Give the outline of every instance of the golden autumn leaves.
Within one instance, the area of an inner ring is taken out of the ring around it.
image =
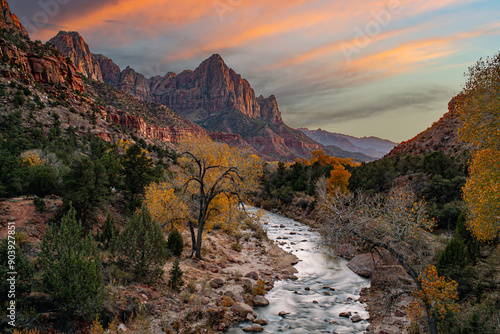
[[[429,265],[418,278],[422,288],[418,290],[413,294],[417,299],[413,301],[411,305],[407,309],[410,318],[415,320],[421,317],[424,310],[429,310],[433,312],[443,319],[448,312],[459,312],[459,307],[456,302],[458,299],[458,294],[457,290],[458,286],[457,282],[452,280],[450,281],[446,280],[444,276],[438,276],[437,270],[435,266]]]
[[[312,158],[308,160],[306,159],[297,159],[297,162],[301,163],[305,165],[313,165],[316,163],[326,166],[332,166],[333,168],[330,172],[330,177],[327,182],[328,182],[327,188],[330,193],[337,191],[344,193],[348,192],[349,178],[351,177],[351,173],[344,167],[349,166],[356,166],[360,164],[354,163],[352,159],[348,158],[344,158],[332,157],[326,154],[321,150],[311,151]]]
[[[493,57],[478,61],[475,65],[469,68],[469,78],[462,93],[458,98],[458,109],[461,117],[462,125],[459,131],[460,139],[464,142],[471,145],[473,149],[473,154],[470,167],[470,176],[463,190],[464,198],[468,211],[467,227],[479,241],[492,241],[500,236],[500,123],[500,53]]]

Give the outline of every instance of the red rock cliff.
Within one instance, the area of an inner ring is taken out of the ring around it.
[[[124,127],[130,131],[138,133],[142,137],[154,140],[173,143],[175,144],[185,139],[193,137],[199,137],[206,134],[204,130],[198,127],[186,128],[175,127],[171,126],[167,127],[159,127],[147,124],[142,117],[134,116],[124,112],[118,112],[115,114],[107,114],[106,117],[109,121]]]
[[[32,75],[36,82],[52,84],[59,84],[66,85],[77,91],[83,91],[83,81],[74,64],[68,64],[63,56],[49,55],[48,54],[42,55],[28,51],[26,52],[16,47],[13,42],[2,39],[0,39],[0,56],[2,59],[5,55],[8,60],[8,67],[3,70],[3,76],[20,78],[28,74]]]
[[[56,36],[48,41],[53,44],[66,56],[70,58],[79,71],[88,77],[94,80],[103,81],[101,69],[98,61],[92,57],[89,47],[85,42],[78,32],[68,32],[60,31]]]

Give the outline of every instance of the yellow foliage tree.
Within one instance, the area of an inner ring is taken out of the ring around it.
[[[171,227],[183,220],[187,219],[192,241],[192,257],[201,258],[203,231],[217,227],[230,231],[236,229],[238,224],[235,218],[239,204],[249,199],[247,195],[257,189],[262,172],[262,164],[259,158],[237,147],[231,148],[225,144],[213,142],[207,137],[202,138],[189,139],[178,144],[181,150],[179,161],[179,168],[163,183],[149,186],[146,192],[146,204],[151,211],[154,217]]]
[[[499,174],[500,158],[500,53],[493,57],[478,61],[475,65],[469,68],[468,79],[462,93],[457,98],[457,109],[461,115],[462,125],[458,132],[461,140],[470,144],[475,151],[471,160],[470,177],[463,189],[465,202],[469,212],[469,217],[467,223],[469,229],[480,241],[490,241],[500,236],[500,202],[498,195],[500,188],[500,178]]]
[[[470,168],[470,175],[463,189],[464,199],[467,205],[469,211],[467,224],[470,230],[479,241],[490,241],[500,236],[500,157],[500,152],[490,149],[483,149],[474,154]]]
[[[180,195],[176,194],[176,190],[167,182],[161,182],[159,183],[151,183],[145,190],[145,203],[155,221],[157,221],[165,230],[170,231],[181,228],[181,223],[186,220],[190,219],[188,208]]]
[[[22,153],[20,156],[23,163],[24,164],[29,167],[29,166],[33,166],[42,165],[45,163],[44,159],[42,158],[42,154],[40,150],[30,150]]]
[[[447,312],[459,312],[459,307],[457,303],[458,297],[457,286],[458,288],[458,283],[453,280],[448,280],[443,276],[438,276],[436,266],[429,265],[425,271],[418,278],[420,285],[419,289],[413,294],[418,300],[414,300],[408,309],[409,316],[415,321],[422,316],[423,311],[426,310],[428,314],[431,312],[443,319]]]
[[[349,180],[351,173],[346,170],[344,166],[339,164],[333,166],[333,170],[330,173],[330,177],[328,180],[328,191],[331,192],[337,191],[346,192],[348,191],[347,186],[348,188]]]

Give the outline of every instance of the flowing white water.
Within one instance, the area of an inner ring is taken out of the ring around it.
[[[264,333],[363,333],[369,324],[367,320],[355,323],[348,318],[340,317],[338,313],[351,311],[352,315],[358,314],[364,319],[368,319],[369,315],[362,304],[357,301],[361,288],[369,286],[370,281],[359,276],[346,267],[347,260],[331,255],[325,247],[321,246],[321,236],[316,232],[310,231],[309,227],[295,221],[266,211],[262,221],[270,239],[275,240],[280,247],[296,255],[301,261],[296,265],[298,279],[294,281],[288,280],[276,282],[274,288],[265,295],[270,302],[269,306],[255,310],[259,317],[263,317],[269,319],[269,325],[265,326]],[[230,329],[228,333],[232,334],[243,333],[242,328],[251,323],[246,322]],[[278,315],[280,311],[291,312],[283,317]]]

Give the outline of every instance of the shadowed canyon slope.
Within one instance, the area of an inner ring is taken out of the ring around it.
[[[391,150],[389,157],[399,153],[415,155],[421,153],[425,153],[435,151],[441,151],[456,156],[466,152],[468,148],[464,144],[459,142],[458,134],[458,130],[461,124],[460,115],[456,108],[459,96],[452,98],[448,105],[448,112],[443,115],[442,118],[435,122],[430,127],[411,139],[401,143]]]

